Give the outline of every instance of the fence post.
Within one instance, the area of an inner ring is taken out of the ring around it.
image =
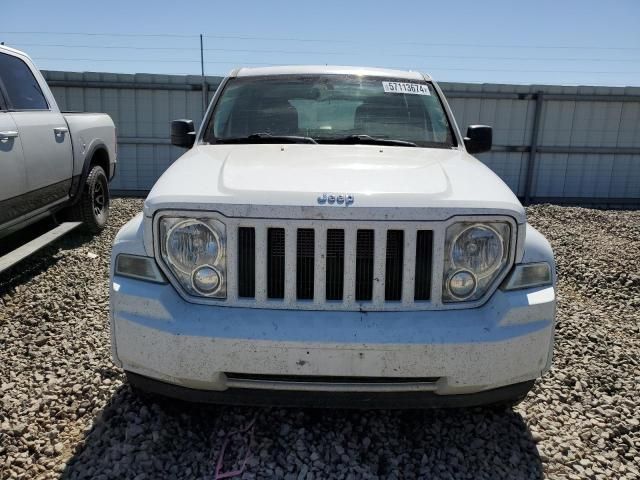
[[[524,201],[525,205],[529,205],[531,201],[531,192],[533,185],[533,176],[535,168],[535,163],[539,137],[540,125],[544,98],[543,91],[540,90],[536,92],[536,100],[534,113],[534,117],[530,147],[530,151],[526,166],[526,171],[524,197]]]
[[[208,100],[208,86],[206,80],[204,69],[204,61],[203,36],[204,35],[200,34],[200,49],[201,71],[202,93],[202,107],[203,109],[202,114],[202,118],[204,118],[206,112]]]

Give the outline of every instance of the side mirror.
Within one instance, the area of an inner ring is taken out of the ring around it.
[[[194,144],[196,134],[193,121],[186,119],[179,119],[171,122],[171,144],[175,146],[186,148],[191,148]]]
[[[465,146],[468,153],[472,154],[486,152],[491,150],[492,142],[492,127],[483,125],[470,125],[467,130],[467,133],[464,139]]]

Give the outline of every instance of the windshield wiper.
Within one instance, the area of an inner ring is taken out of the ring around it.
[[[314,144],[318,143],[314,139],[310,137],[290,135],[275,135],[265,132],[259,132],[243,137],[237,137],[216,139],[216,143],[303,143]]]
[[[378,138],[363,134],[355,134],[342,137],[322,139],[321,142],[324,143],[356,144],[368,144],[379,145],[396,146],[417,147],[417,144],[409,141],[400,140],[383,138]]]

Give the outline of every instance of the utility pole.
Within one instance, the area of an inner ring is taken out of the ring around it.
[[[206,112],[208,100],[208,84],[207,86],[204,70],[204,59],[203,38],[203,34],[200,34],[200,49],[201,71],[202,93],[202,97],[203,119]]]

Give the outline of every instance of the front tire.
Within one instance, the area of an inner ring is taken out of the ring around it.
[[[76,204],[72,207],[71,216],[73,220],[83,222],[83,228],[92,233],[99,233],[104,229],[107,223],[109,215],[110,196],[107,177],[102,167],[95,165],[92,166],[84,184],[81,197]]]

